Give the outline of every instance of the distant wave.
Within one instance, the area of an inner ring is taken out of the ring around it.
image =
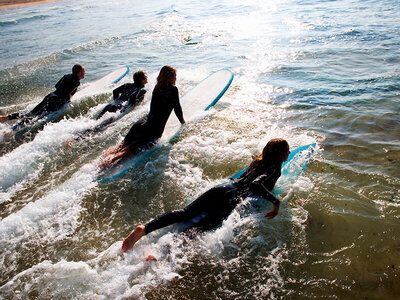
[[[6,21],[0,21],[0,27],[16,25],[21,24],[40,19],[45,19],[51,16],[47,15],[36,15],[34,16],[25,18],[17,19]]]
[[[24,74],[28,75],[34,73],[39,68],[43,66],[47,66],[56,62],[72,56],[78,53],[88,51],[99,47],[103,47],[113,43],[117,40],[121,39],[121,37],[111,37],[100,40],[95,40],[58,51],[56,51],[48,55],[34,59],[34,60],[17,65],[1,70],[0,71],[0,77],[4,80],[4,76],[8,77],[16,71],[20,74],[24,73]]]
[[[93,49],[114,43],[115,41],[120,39],[120,37],[110,37],[104,39],[91,41],[78,45],[72,47],[67,49],[62,50],[60,53],[63,54],[73,54],[78,53],[82,51],[85,51]]]

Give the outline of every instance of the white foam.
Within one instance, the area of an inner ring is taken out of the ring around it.
[[[19,211],[8,216],[0,221],[0,244],[2,251],[0,259],[14,251],[16,247],[29,240],[34,236],[42,242],[48,241],[52,242],[60,240],[73,233],[78,225],[78,220],[82,209],[80,205],[82,198],[93,188],[97,185],[96,177],[98,172],[96,163],[85,165],[68,180],[58,187],[54,189],[41,198],[34,202],[29,203]]]
[[[34,140],[28,143],[23,144],[0,158],[0,187],[3,193],[10,192],[10,188],[14,186],[14,190],[16,190],[16,186],[33,179],[38,175],[43,168],[45,164],[64,142],[72,138],[75,131],[79,131],[88,128],[97,122],[95,120],[84,119],[70,120],[64,119],[57,123],[50,123],[40,132],[36,136]]]

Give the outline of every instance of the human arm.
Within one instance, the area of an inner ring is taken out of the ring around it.
[[[264,217],[268,219],[268,220],[273,218],[278,214],[280,205],[278,202],[278,204],[274,204],[272,209],[268,212],[266,213]]]
[[[65,77],[65,75],[55,84],[55,87],[57,90],[60,86]]]
[[[56,86],[55,84],[56,89],[55,93],[61,97],[70,99],[77,91],[78,87],[79,87],[80,83],[79,79],[72,75],[65,75],[57,82]]]
[[[119,87],[113,90],[113,98],[114,100],[118,98],[123,91],[126,85],[127,84],[124,84]]]
[[[177,117],[181,124],[185,124],[185,121],[183,116],[183,112],[180,104],[179,97],[179,93],[177,88],[175,86],[175,95],[174,95],[176,100],[175,103],[174,107],[174,111]]]
[[[272,189],[271,186],[273,187],[276,181],[274,177],[274,173],[273,172],[270,176],[266,175],[262,175],[256,178],[250,185],[250,191],[255,194],[260,196],[265,199],[269,201],[273,204],[273,206],[272,210],[266,213],[265,216],[267,219],[271,219],[275,217],[278,213],[279,212],[280,202],[278,198],[271,193],[269,189]]]
[[[134,105],[142,101],[143,101],[145,94],[147,91],[143,88],[136,90],[137,92],[131,94],[129,98],[128,105],[129,106]]]
[[[70,93],[70,97],[71,97],[77,92],[78,88],[78,87],[80,84],[78,81],[78,85],[77,83],[73,89],[72,89]]]

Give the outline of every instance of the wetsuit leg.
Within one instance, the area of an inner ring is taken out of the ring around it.
[[[135,123],[133,125],[124,139],[124,143],[128,146],[132,154],[138,154],[142,149],[146,149],[150,148],[154,146],[155,142],[158,138],[151,133],[147,128],[147,117],[143,117]]]
[[[33,117],[38,116],[39,116],[44,113],[58,110],[59,108],[57,104],[58,100],[59,97],[53,93],[49,93],[36,107],[35,105],[34,109],[28,114]]]
[[[33,110],[28,113],[21,116],[19,117],[23,119],[19,123],[13,127],[13,130],[17,129],[32,121],[35,117],[43,116],[47,113],[56,111],[63,107],[65,103],[54,93],[50,93],[37,105],[33,108]]]
[[[200,215],[205,214],[206,216],[200,222],[195,225],[196,228],[203,228],[201,229],[211,228],[221,223],[227,217],[237,204],[235,198],[237,187],[235,183],[229,183],[227,184],[220,185],[209,190],[200,196],[194,201],[182,210],[176,210],[165,213],[149,222],[145,226],[145,230],[146,234],[158,229],[171,225],[175,223],[187,222]]]
[[[147,119],[145,116],[134,123],[127,134],[124,139],[125,144],[127,144],[128,145],[141,138],[144,136],[145,132],[144,132]]]
[[[115,112],[121,107],[117,107],[119,106],[113,104],[113,103],[107,105],[106,106],[99,115],[96,119],[100,119],[106,112]]]
[[[9,114],[8,117],[9,120],[13,120],[21,118],[23,115],[21,113],[17,112],[15,113]]]

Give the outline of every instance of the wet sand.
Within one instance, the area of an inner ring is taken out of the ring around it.
[[[0,0],[0,9],[8,8],[12,8],[22,6],[40,4],[53,2],[60,1],[65,1],[63,0]]]

